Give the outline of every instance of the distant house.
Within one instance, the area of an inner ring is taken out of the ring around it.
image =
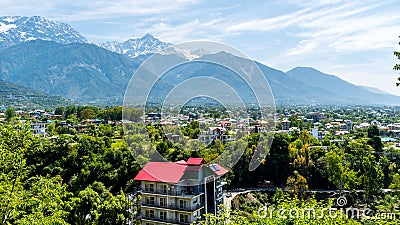
[[[368,123],[362,123],[358,125],[357,124],[356,128],[365,129],[369,127],[371,125]]]
[[[84,119],[86,120],[82,120],[81,123],[82,125],[86,125],[91,124],[96,125],[96,126],[104,123],[104,120],[100,119]]]
[[[372,120],[374,121],[371,121],[371,125],[376,125],[378,127],[382,126],[380,125],[382,124],[378,121],[376,120]]]
[[[300,128],[296,127],[293,127],[289,128],[288,134],[289,132],[289,134],[293,132],[300,132]]]
[[[48,134],[46,132],[46,127],[47,123],[45,122],[34,122],[30,124],[30,128],[33,134],[36,135],[40,135],[38,134],[44,135]]]
[[[190,224],[196,221],[205,213],[216,214],[222,210],[219,205],[223,204],[223,193],[222,188],[226,183],[221,180],[221,177],[229,171],[217,164],[207,165],[203,158],[189,158],[187,162],[182,160],[174,163],[170,162],[148,162],[142,170],[137,175],[134,179],[136,181],[141,181],[142,198],[141,207],[141,219],[143,225],[168,224]]]
[[[146,121],[155,122],[160,120],[161,118],[161,114],[159,113],[150,112],[147,114]]]
[[[222,127],[228,129],[231,127],[231,122],[228,120],[223,120],[219,122],[220,127]]]
[[[353,128],[353,124],[351,120],[345,120],[346,125],[346,129],[347,131],[351,131]]]
[[[321,131],[317,128],[319,127],[313,127],[315,128],[311,128],[311,132],[310,132],[312,136],[318,140],[322,140],[324,136],[324,135],[323,131]]]
[[[398,139],[389,137],[381,137],[381,141],[385,143],[390,142],[398,142]]]
[[[281,123],[281,129],[284,130],[289,130],[290,125],[290,121],[288,119],[284,119]]]
[[[219,140],[225,143],[226,142],[228,142],[234,140],[232,136],[227,134],[227,129],[223,127],[209,127],[205,133],[200,135],[199,138],[199,140],[206,144],[208,144],[215,140]]]
[[[42,115],[46,113],[44,110],[36,110],[29,112],[30,117],[36,118],[40,118]]]
[[[175,143],[175,142],[179,142],[180,140],[180,135],[175,135],[171,133],[168,133],[165,135],[168,140],[170,140]]]
[[[324,113],[316,112],[312,112],[308,113],[306,117],[307,119],[311,119],[314,123],[326,119],[326,117]]]

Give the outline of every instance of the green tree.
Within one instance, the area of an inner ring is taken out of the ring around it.
[[[117,121],[122,120],[122,108],[121,106],[117,106],[115,107],[110,108],[106,108],[104,109],[99,111],[98,116],[98,118],[100,118],[107,121]],[[125,114],[126,116],[134,112],[131,110],[126,109]]]
[[[375,162],[375,157],[372,155],[368,155],[364,157],[362,162],[363,170],[364,171],[362,176],[364,187],[365,195],[367,199],[372,200],[373,196],[377,194],[383,186],[383,172],[381,166]]]
[[[72,212],[69,219],[71,223],[79,225],[94,224],[114,224],[119,225],[126,224],[126,220],[129,216],[127,211],[128,203],[124,193],[120,192],[119,194],[115,195],[109,192],[101,182],[94,182],[94,183],[78,193],[76,197],[73,198]]]
[[[55,115],[64,115],[65,109],[64,107],[57,107],[54,112]]]
[[[286,189],[290,192],[296,195],[308,190],[308,184],[306,178],[301,175],[296,171],[295,171],[293,176],[289,176],[286,183]]]
[[[62,183],[61,176],[37,176],[30,173],[30,168],[27,164],[27,153],[32,150],[39,151],[43,150],[40,146],[39,140],[32,136],[28,126],[15,128],[11,126],[0,126],[0,165],[0,224],[66,224],[66,218],[68,214],[69,204],[68,198],[71,194],[66,191],[66,185]]]
[[[382,151],[383,145],[381,141],[379,129],[376,125],[372,125],[374,126],[370,126],[367,131],[368,131],[368,138],[370,138],[369,142],[367,143],[373,147],[375,151],[380,152]]]
[[[397,173],[393,174],[393,176],[391,184],[390,183],[389,188],[394,189],[395,189],[399,190],[400,188],[400,169]]]
[[[69,118],[69,116],[76,113],[77,111],[76,112],[76,107],[74,106],[67,106],[66,110],[65,111],[65,118]]]
[[[329,181],[337,188],[342,188],[343,186],[342,184],[343,180],[344,168],[342,163],[343,159],[342,155],[340,155],[336,152],[335,151],[331,151],[326,154],[326,167],[329,177]]]
[[[15,109],[10,107],[11,108],[7,108],[6,111],[5,115],[7,120],[7,121],[11,121],[12,119],[13,117],[14,119],[15,113]]]
[[[47,124],[46,131],[49,135],[54,135],[55,131],[55,123],[52,123],[48,125]]]
[[[93,109],[89,108],[85,109],[83,109],[80,113],[80,119],[84,120],[87,119],[93,119],[96,115],[95,111]]]

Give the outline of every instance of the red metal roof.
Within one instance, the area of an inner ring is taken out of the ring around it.
[[[176,164],[178,163],[164,162],[148,162],[145,166],[137,175],[134,179],[134,180],[143,181],[164,182],[169,183],[178,183],[181,178],[182,177],[187,166],[188,165]]]
[[[200,171],[203,166],[206,162],[203,158],[189,158],[186,163],[182,160],[174,163],[170,162],[148,162],[145,166],[136,176],[133,180],[140,181],[160,182],[167,183],[178,183],[182,178],[186,171]],[[213,167],[216,167],[212,170],[217,176],[221,176],[228,172],[225,168],[217,164],[212,164]]]
[[[201,165],[199,166],[189,166],[185,169],[188,171],[200,171],[202,167]]]
[[[229,171],[227,170],[223,167],[218,164],[215,164],[215,165],[218,169],[219,170],[213,172],[215,173],[219,176],[221,176],[227,173]]]
[[[205,164],[205,160],[202,158],[191,158],[193,157],[189,158],[186,164],[189,165],[198,165]]]

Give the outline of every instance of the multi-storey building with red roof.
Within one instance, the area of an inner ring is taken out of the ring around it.
[[[142,197],[141,217],[143,225],[176,224],[190,224],[198,220],[203,214],[207,213],[216,214],[221,210],[219,206],[223,203],[223,193],[222,188],[226,183],[221,180],[221,176],[228,172],[225,168],[217,164],[207,164],[203,158],[189,158],[186,162],[182,160],[174,163],[170,162],[148,162],[145,166],[137,175],[133,180],[141,181]]]

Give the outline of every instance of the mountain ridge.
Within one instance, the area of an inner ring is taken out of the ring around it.
[[[62,96],[75,101],[87,102],[92,101],[112,101],[116,98],[122,99],[123,94],[123,90],[133,73],[134,69],[138,66],[127,57],[104,49],[92,44],[80,43],[73,43],[65,45],[53,42],[39,40],[35,40],[7,48],[0,51],[0,79],[20,85],[32,88],[54,95]]]
[[[67,23],[56,22],[39,16],[25,17],[27,16],[2,16],[0,19],[0,48],[6,48],[23,43],[34,40],[41,40],[52,41],[63,44],[78,43],[87,43],[89,42],[86,38],[81,35]]]
[[[126,87],[131,77],[142,62],[152,55],[166,48],[173,46],[157,57],[164,57],[159,60],[165,60],[172,56],[188,60],[199,58],[213,58],[217,54],[210,54],[206,52],[188,52],[177,48],[171,44],[163,42],[149,34],[140,38],[130,39],[122,43],[114,42],[108,42],[108,44],[92,44],[67,24],[55,22],[37,16],[35,17],[0,17],[0,79],[47,93],[86,103],[103,103],[120,104],[124,95]],[[355,85],[345,81],[336,76],[327,74],[310,67],[298,67],[286,72],[281,71],[256,62],[265,75],[278,102],[313,104],[382,104],[399,105],[400,97]],[[182,71],[188,73],[187,77],[196,76],[201,72],[218,76],[218,71],[213,71],[205,66],[194,71]],[[164,79],[161,87],[165,88],[175,84],[177,80],[171,76],[171,80]],[[219,55],[230,60],[235,56],[220,51]],[[232,59],[242,61],[247,59],[239,58]],[[25,29],[31,33],[23,35]],[[57,31],[63,34],[57,36]],[[46,25],[48,29],[41,29]]]
[[[106,49],[113,52],[126,55],[132,58],[142,55],[156,53],[160,52],[163,49],[172,46],[172,44],[163,42],[156,38],[151,34],[147,34],[142,37],[130,39],[126,41],[122,42],[118,42],[114,41],[110,42],[106,42],[97,44],[98,46]]]
[[[69,104],[75,104],[71,101],[58,96],[54,96],[29,88],[21,86],[2,80],[0,80],[0,97],[1,107],[12,107],[10,106],[21,108],[42,108],[62,106]]]

